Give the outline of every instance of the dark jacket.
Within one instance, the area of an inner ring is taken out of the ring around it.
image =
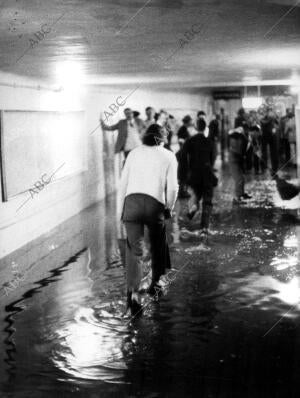
[[[219,123],[217,119],[214,119],[210,122],[209,127],[209,138],[213,141],[217,141],[219,137]]]
[[[187,128],[186,125],[182,125],[179,129],[177,133],[177,134],[178,139],[182,139],[185,140],[189,138],[189,136],[190,136]]]
[[[261,149],[262,140],[261,139],[261,135],[262,135],[260,126],[257,124],[249,127],[249,134],[251,138],[253,150],[254,150],[254,153],[258,153]]]
[[[261,124],[262,134],[263,138],[268,138],[272,137],[277,131],[279,126],[278,120],[277,122],[276,118],[268,117],[267,116],[261,120]]]
[[[246,136],[243,132],[239,132],[235,130],[233,130],[229,135],[229,150],[230,160],[233,161],[242,161],[246,153],[247,148],[248,144],[248,140]]]
[[[245,127],[247,123],[247,121],[245,117],[245,116],[240,115],[238,116],[234,119],[234,128],[241,127]]]
[[[119,152],[123,151],[126,142],[127,136],[127,119],[121,119],[120,121],[115,124],[110,126],[106,125],[105,130],[111,131],[118,130],[118,134],[117,139],[115,145],[115,153],[119,153]],[[139,132],[141,133],[142,132],[144,127],[141,118],[140,120],[139,118],[140,122],[135,119],[135,121],[138,127]]]
[[[197,184],[212,185],[214,176],[212,172],[213,156],[213,145],[211,140],[203,135],[199,133],[194,136],[186,140],[183,146],[180,158],[179,166],[181,179],[188,184],[193,185]]]

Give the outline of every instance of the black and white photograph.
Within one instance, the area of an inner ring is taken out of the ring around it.
[[[0,0],[0,398],[299,398],[300,391],[300,0]]]

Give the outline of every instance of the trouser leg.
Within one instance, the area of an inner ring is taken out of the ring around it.
[[[236,198],[238,198],[244,194],[244,178],[243,169],[242,165],[240,161],[232,161],[231,164],[231,170],[232,176],[234,180],[235,186],[235,194]]]
[[[212,157],[213,157],[212,161],[212,165],[214,166],[217,156],[217,151],[218,153],[217,147],[217,143],[215,140],[213,143],[213,153]]]
[[[264,136],[262,139],[262,168],[265,169],[268,167],[268,142],[266,138]]]
[[[221,160],[224,161],[225,155],[226,139],[226,138],[222,136],[221,139]]]
[[[272,171],[274,175],[277,172],[278,168],[279,159],[278,152],[277,137],[274,135],[270,141],[270,152]]]
[[[251,146],[246,153],[246,168],[247,170],[251,170],[253,165],[253,147]]]
[[[259,157],[255,154],[253,156],[253,160],[255,172],[256,173],[258,174],[259,172],[259,165],[260,161]]]
[[[166,268],[171,268],[170,254],[167,239],[165,221],[159,221],[157,222],[148,224],[150,244],[152,261],[152,279],[155,283],[159,280],[160,276],[165,273]]]
[[[200,227],[208,229],[209,225],[210,217],[212,212],[213,204],[212,206],[213,189],[212,187],[208,187],[204,189],[203,195],[202,212],[201,223]]]
[[[292,142],[290,144],[289,142],[290,152],[290,159],[289,157],[291,164],[295,165],[297,164],[296,147],[296,143]]]
[[[128,291],[138,291],[142,276],[143,271],[142,267],[143,245],[144,225],[140,223],[134,222],[125,221],[126,233],[127,231],[126,252],[125,256],[126,266],[127,288]]]
[[[289,143],[288,139],[285,139],[284,142],[284,146],[285,152],[284,150],[285,156],[285,162],[289,162],[291,157],[290,143]]]
[[[190,192],[190,197],[188,201],[189,214],[190,213],[197,213],[195,212],[199,210],[199,200],[200,200],[194,188],[192,186],[189,192]]]

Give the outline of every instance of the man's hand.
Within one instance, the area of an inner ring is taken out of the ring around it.
[[[107,126],[103,120],[101,115],[99,120],[102,130],[107,130]]]

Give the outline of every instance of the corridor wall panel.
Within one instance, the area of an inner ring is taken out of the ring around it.
[[[86,140],[84,128],[84,111],[65,112],[43,111],[10,111],[1,111],[1,161],[2,191],[2,197],[5,202],[10,198],[34,188],[34,184],[42,180],[51,182],[87,170],[87,155]]]

